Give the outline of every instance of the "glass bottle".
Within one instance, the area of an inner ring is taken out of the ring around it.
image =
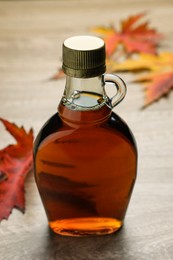
[[[58,112],[51,117],[45,124],[40,131],[36,139],[34,147],[34,163],[36,183],[47,215],[49,226],[55,233],[72,236],[99,235],[112,233],[118,230],[122,227],[124,219],[136,178],[137,160],[137,149],[133,135],[125,122],[111,110],[124,98],[126,91],[126,86],[122,79],[115,75],[105,74],[105,46],[103,41],[99,38],[91,36],[76,36],[66,40],[63,45],[63,69],[66,75],[66,84],[64,94],[58,107]],[[112,98],[108,97],[105,90],[105,86],[109,87],[110,84],[115,86],[116,92]]]

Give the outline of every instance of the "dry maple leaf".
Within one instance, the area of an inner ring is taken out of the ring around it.
[[[102,36],[105,42],[106,46],[106,52],[108,57],[109,57],[114,54],[115,51],[119,45],[123,46],[124,47],[126,52],[129,54],[136,52],[149,53],[155,54],[157,52],[157,48],[160,41],[163,38],[161,34],[157,33],[156,29],[149,28],[149,23],[147,22],[141,22],[140,19],[143,18],[144,14],[142,13],[143,14],[139,14],[132,16],[121,22],[120,26],[120,30],[118,32],[113,26],[105,27],[105,26],[93,28],[92,30]]]
[[[160,98],[165,95],[169,93],[169,92],[173,87],[173,53],[167,53],[162,53],[158,55],[146,54],[142,54],[138,56],[138,59],[129,59],[120,64],[117,63],[112,61],[111,63],[111,67],[113,71],[132,71],[149,70],[150,72],[136,79],[135,82],[149,82],[146,86],[146,98],[145,105],[143,106],[147,106]]]
[[[51,80],[55,80],[60,79],[65,77],[65,75],[62,69],[58,69],[58,70],[51,78]]]
[[[171,72],[166,72],[147,75],[145,77],[141,77],[136,80],[136,82],[142,82],[147,81],[151,82],[147,84],[145,93],[146,91],[145,103],[143,107],[144,108],[155,101],[159,100],[161,97],[167,95],[169,92],[173,87],[173,70],[172,72],[170,71]]]
[[[0,118],[0,120],[4,125],[9,133],[16,139],[17,143],[13,145],[10,145],[1,150],[0,151],[0,221],[3,219],[8,219],[8,218],[14,207],[20,209],[23,213],[25,208],[24,187],[24,183],[27,173],[32,169],[33,165],[32,151],[33,143],[33,133],[32,129],[27,133],[23,127],[20,128],[4,119]]]

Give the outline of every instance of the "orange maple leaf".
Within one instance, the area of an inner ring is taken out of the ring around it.
[[[149,28],[149,24],[150,23],[146,22],[139,23],[141,18],[145,15],[142,13],[143,14],[139,14],[132,16],[121,22],[120,26],[120,30],[118,31],[112,26],[106,27],[104,26],[91,29],[95,32],[100,34],[103,38],[105,42],[106,46],[106,52],[108,57],[109,57],[114,54],[115,51],[119,45],[122,45],[125,49],[125,51],[129,54],[136,52],[149,53],[155,54],[157,51],[157,49],[159,42],[163,37],[162,35],[158,33],[155,29]]]
[[[0,118],[0,120],[5,126],[7,131],[16,139],[17,143],[13,145],[9,145],[0,151],[0,221],[3,219],[8,219],[8,218],[14,207],[20,209],[23,213],[25,208],[24,187],[24,181],[26,177],[28,172],[32,169],[33,165],[32,151],[33,143],[33,133],[32,129],[27,133],[23,127],[20,128],[4,119]]]
[[[159,100],[162,96],[167,95],[169,92],[173,87],[173,71],[169,71],[171,72],[165,72],[157,74],[151,74],[144,77],[141,77],[136,80],[136,82],[142,82],[147,81],[151,82],[146,86],[146,91],[145,103],[143,107],[145,107],[149,105],[155,101]]]
[[[158,55],[146,54],[140,54],[137,59],[128,59],[125,61],[121,63],[117,63],[113,61],[110,62],[111,69],[114,71],[136,71],[147,70],[151,72],[148,72],[144,75],[136,79],[135,82],[151,82],[146,84],[146,99],[144,107],[148,106],[150,104],[159,99],[163,96],[169,93],[169,92],[173,87],[173,53],[165,52],[166,53],[163,52]]]

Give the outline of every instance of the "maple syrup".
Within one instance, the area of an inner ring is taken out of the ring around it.
[[[100,235],[112,233],[118,230],[122,227],[125,215],[136,178],[137,152],[135,141],[132,133],[124,121],[112,111],[111,106],[112,101],[106,95],[103,82],[106,78],[109,84],[111,76],[104,77],[99,76],[95,77],[86,77],[78,78],[67,76],[66,88],[64,94],[58,108],[58,112],[49,119],[39,133],[35,142],[34,151],[35,178],[47,216],[50,228],[56,233],[63,235],[77,236],[92,235]],[[119,101],[116,94],[117,103]]]

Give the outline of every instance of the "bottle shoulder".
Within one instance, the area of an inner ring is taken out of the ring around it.
[[[51,142],[56,139],[64,138],[64,136],[70,136],[70,139],[78,137],[81,138],[95,138],[98,136],[102,136],[105,138],[109,139],[113,138],[117,135],[132,146],[136,153],[137,151],[136,142],[134,137],[133,134],[128,126],[123,119],[116,114],[117,113],[112,112],[106,121],[100,123],[89,125],[91,124],[79,125],[81,124],[76,124],[76,126],[72,126],[65,123],[63,121],[60,116],[58,112],[52,116],[43,126],[40,131],[35,141],[34,146],[34,154],[36,154],[39,146],[46,138],[47,142],[47,143]]]

